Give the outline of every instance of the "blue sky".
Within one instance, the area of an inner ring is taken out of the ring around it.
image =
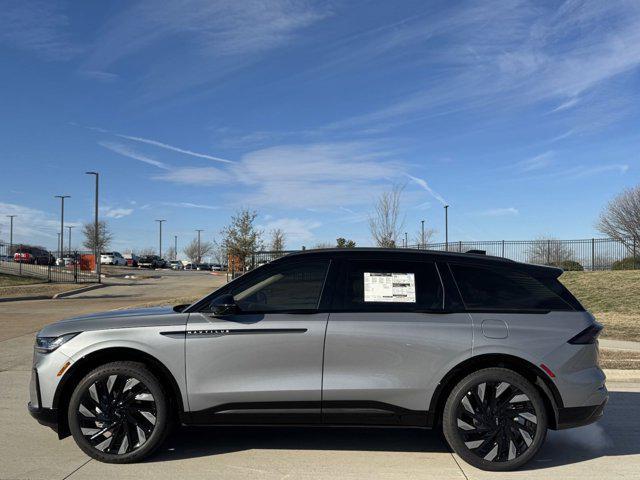
[[[548,235],[563,239],[597,236],[594,224],[601,209],[618,191],[637,184],[640,167],[640,3],[633,1],[605,2],[484,1],[318,2],[291,0],[258,1],[42,2],[0,1],[0,118],[0,154],[3,176],[0,192],[0,237],[8,238],[8,214],[16,214],[15,241],[40,243],[54,248],[59,224],[59,202],[52,196],[67,193],[66,220],[75,226],[92,219],[93,185],[85,170],[98,170],[102,173],[101,212],[115,234],[114,249],[157,246],[157,218],[165,218],[165,246],[177,233],[181,245],[192,239],[197,227],[211,240],[240,206],[258,210],[258,224],[266,231],[279,226],[287,232],[289,249],[349,236],[362,245],[371,244],[367,216],[377,195],[394,184],[405,184],[403,197],[406,231],[415,239],[422,218],[436,231],[435,242],[444,238],[443,203],[449,203],[451,240],[525,239]]]

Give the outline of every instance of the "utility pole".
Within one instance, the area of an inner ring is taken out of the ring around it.
[[[162,260],[162,223],[167,221],[163,219],[157,219],[154,221],[158,222],[159,226],[159,256]]]
[[[13,220],[17,215],[13,214],[15,215],[7,215],[8,218],[10,218],[10,235],[9,250],[7,254],[9,256],[13,256],[12,250],[13,242]]]
[[[448,251],[448,211],[449,205],[445,205],[444,207],[445,211],[445,250]]]
[[[174,235],[174,261],[178,260],[177,259],[177,235]]]
[[[68,249],[69,257],[71,257],[71,231],[74,226],[67,226],[68,232]]]
[[[204,230],[200,229],[196,229],[197,235],[197,246],[198,250],[197,251],[197,261],[196,263],[200,264],[201,262],[201,233]]]
[[[101,280],[100,274],[101,266],[100,267],[99,250],[99,173],[94,171],[89,171],[84,174],[95,176],[95,193],[94,216],[94,259],[96,263],[96,273],[98,280],[99,284]]]
[[[421,220],[421,248],[425,248],[425,229],[424,231],[425,220]]]
[[[59,250],[59,258],[62,258],[63,254],[64,232],[64,202],[65,198],[70,198],[70,195],[57,195],[53,198],[61,198],[61,225],[60,229]]]

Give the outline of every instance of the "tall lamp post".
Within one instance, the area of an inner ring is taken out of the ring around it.
[[[408,248],[408,234],[409,233],[405,232],[405,240],[404,238],[405,242],[404,242],[405,244],[405,248]]]
[[[70,195],[56,195],[55,198],[61,198],[61,225],[60,229],[59,252],[59,258],[62,258],[63,254],[64,234],[64,202],[65,198],[70,198]]]
[[[84,172],[88,175],[95,175],[95,193],[94,216],[94,239],[93,243],[94,249],[94,257],[96,264],[96,272],[99,284],[101,280],[100,274],[99,247],[99,172],[90,171],[88,172]]]
[[[448,251],[448,211],[449,205],[445,205],[444,207],[445,211],[445,250]]]
[[[425,220],[421,220],[421,248],[425,249],[425,229],[424,231]]]
[[[10,218],[10,238],[8,256],[12,256],[13,255],[12,251],[13,243],[13,220],[17,215],[13,214],[15,215],[7,215],[8,218]]]
[[[201,232],[204,230],[200,229],[196,229],[197,235],[197,246],[198,250],[197,251],[197,263],[200,264],[201,262],[201,256],[200,258],[201,252]]]
[[[167,220],[161,219],[157,219],[154,221],[158,222],[159,226],[159,256],[162,260],[162,223],[166,221]]]
[[[174,261],[177,261],[177,235],[174,235]]]
[[[68,249],[69,257],[71,257],[71,231],[74,226],[67,226],[68,232]]]

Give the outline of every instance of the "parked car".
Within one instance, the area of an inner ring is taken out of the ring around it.
[[[42,265],[55,265],[56,259],[53,255],[43,248],[30,246],[23,246],[18,248],[13,257],[15,262]]]
[[[182,262],[175,260],[169,262],[169,265],[172,270],[183,270],[184,268]]]
[[[118,252],[107,252],[105,253],[101,253],[100,259],[100,263],[103,264],[121,266],[127,266],[127,260]]]
[[[206,263],[195,264],[196,270],[206,271],[210,271],[211,270],[211,266],[207,263]]]
[[[562,269],[530,265],[485,255],[399,249],[353,249],[314,250],[288,255],[249,272],[193,304],[167,308],[115,311],[49,324],[37,334],[28,409],[35,418],[57,430],[61,439],[71,434],[82,451],[98,461],[120,463],[141,461],[161,445],[174,418],[187,425],[245,424],[389,425],[428,428],[441,426],[448,444],[464,461],[484,470],[511,470],[522,466],[540,450],[548,429],[561,429],[589,424],[601,417],[608,398],[604,374],[598,364],[598,336],[602,327],[558,280]]]
[[[138,267],[143,268],[166,268],[166,261],[157,255],[146,255],[148,256],[143,256],[138,259]]]
[[[124,257],[126,261],[126,265],[132,267],[137,267],[138,265],[138,256],[132,253],[126,253],[122,255]]]
[[[220,264],[212,264],[211,267],[212,270],[215,271],[221,271],[223,270],[223,266]]]

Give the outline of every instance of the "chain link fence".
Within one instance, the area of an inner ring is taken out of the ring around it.
[[[43,248],[29,245],[0,243],[0,273],[19,276],[37,278],[47,282],[74,283],[91,283],[100,282],[100,278],[96,271],[96,264],[95,257],[92,252],[72,251],[65,253],[62,258],[58,258],[52,253]]]

